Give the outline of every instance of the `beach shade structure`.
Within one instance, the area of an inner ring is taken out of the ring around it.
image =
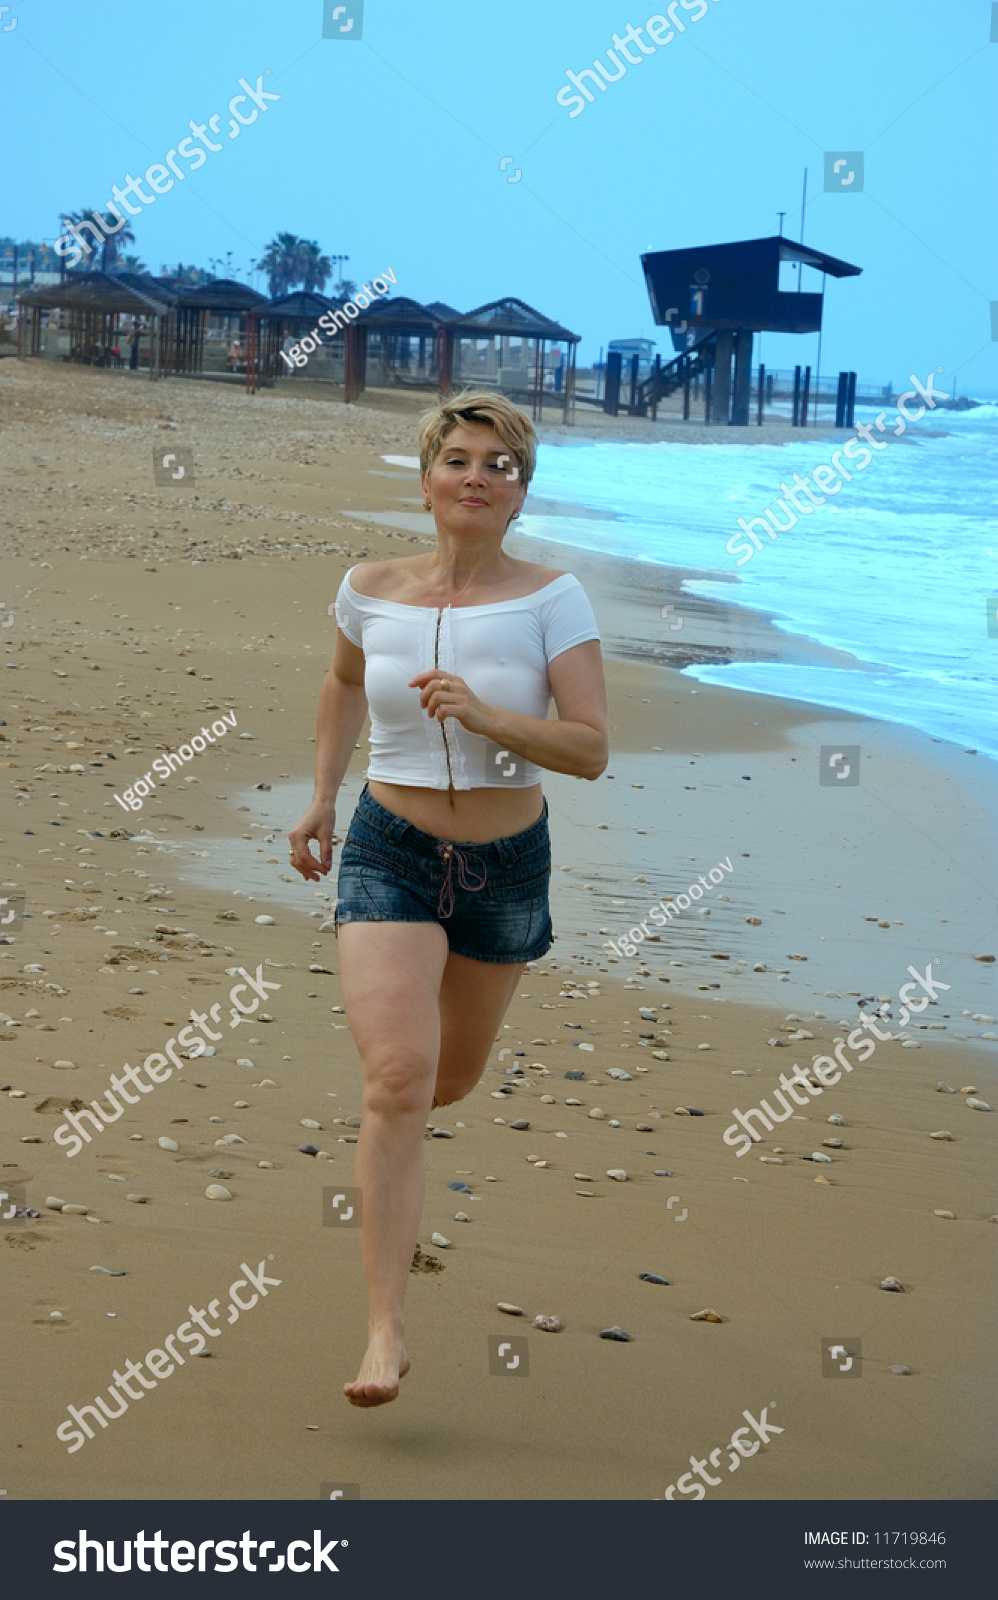
[[[178,295],[168,286],[147,274],[68,273],[62,282],[19,293],[18,356],[24,358],[45,356],[42,335],[43,313],[59,312],[60,331],[55,353],[76,364],[106,367],[124,365],[121,349],[120,317],[127,316],[143,328],[143,353],[152,379],[170,371],[173,339],[173,317]]]
[[[406,296],[377,299],[350,321],[344,312],[342,320],[349,323],[343,335],[345,400],[355,401],[368,385],[370,368],[372,386],[425,388],[438,386],[439,377],[437,365],[443,321],[427,307]]]
[[[319,343],[315,352],[309,352],[308,370],[298,367],[283,351],[286,344],[297,344],[316,329],[320,317],[337,312],[342,313],[343,299],[330,298],[313,291],[298,290],[271,299],[262,315],[274,334],[275,365],[271,377],[290,377],[299,373],[313,380],[341,383],[343,379],[343,354],[342,333],[338,330],[332,338],[321,329],[318,335]]]
[[[685,355],[695,354],[713,373],[709,385],[710,421],[747,426],[753,334],[762,331],[802,333],[821,332],[824,294],[780,290],[780,267],[784,262],[809,267],[828,275],[838,278],[859,275],[861,268],[779,235],[685,249],[647,253],[641,258],[655,323],[671,328],[674,347]]]
[[[273,372],[276,349],[276,331],[260,321],[270,303],[267,297],[242,282],[222,279],[203,284],[170,283],[175,299],[170,371],[176,375],[203,376],[244,373],[247,392],[256,392],[263,377]]]
[[[546,380],[562,405],[564,422],[574,422],[576,355],[580,337],[517,298],[503,298],[443,322],[438,336],[437,369],[441,395],[463,382],[496,389],[514,400],[531,402],[533,420],[541,419]]]

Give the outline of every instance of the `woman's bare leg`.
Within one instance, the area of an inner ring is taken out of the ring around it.
[[[340,971],[346,1012],[363,1065],[362,1119],[355,1164],[355,1181],[361,1192],[361,1247],[369,1298],[369,1343],[356,1381],[344,1385],[344,1392],[354,1404],[370,1407],[394,1399],[409,1364],[403,1341],[403,1304],[423,1203],[425,1184],[423,1146],[426,1118],[431,1106],[440,1050],[440,988],[448,953],[446,935],[437,925],[425,923],[351,922],[338,929]]]
[[[441,1106],[463,1098],[480,1080],[504,1017],[523,972],[522,965],[484,963],[451,953],[447,959],[439,994],[440,1048],[433,1103]]]

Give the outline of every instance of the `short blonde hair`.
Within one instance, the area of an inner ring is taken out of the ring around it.
[[[515,459],[523,486],[528,485],[534,473],[536,462],[537,435],[530,419],[524,412],[499,393],[487,390],[469,390],[450,396],[422,416],[419,434],[420,468],[425,475],[431,469],[449,432],[463,424],[490,426]]]

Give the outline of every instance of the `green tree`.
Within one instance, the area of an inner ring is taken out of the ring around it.
[[[100,249],[100,264],[98,269],[96,251],[98,247],[93,235],[88,231],[85,237],[92,248],[89,254],[84,253],[85,270],[99,270],[106,273],[113,271],[122,245],[135,242],[134,234],[127,220],[114,233],[107,234]],[[87,208],[75,213],[62,213],[59,220],[79,225],[87,222],[97,227],[102,236],[109,224],[96,208]]]

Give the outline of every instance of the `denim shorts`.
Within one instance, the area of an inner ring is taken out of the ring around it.
[[[335,918],[337,925],[354,921],[436,923],[444,929],[452,953],[485,963],[516,964],[539,959],[552,945],[553,935],[548,902],[550,851],[546,800],[542,816],[531,827],[519,833],[485,843],[447,841],[424,832],[378,803],[364,786],[342,848]]]

